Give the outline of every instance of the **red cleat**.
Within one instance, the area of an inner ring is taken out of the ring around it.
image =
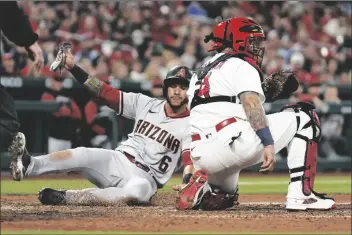
[[[207,183],[208,177],[208,171],[204,169],[203,169],[196,171],[191,178],[189,182],[185,187],[181,189],[176,199],[176,208],[179,210],[189,210],[193,208],[196,205],[199,194]]]

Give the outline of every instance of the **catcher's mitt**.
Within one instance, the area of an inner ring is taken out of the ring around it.
[[[51,71],[55,71],[59,70],[61,73],[61,70],[64,66],[66,62],[66,57],[65,53],[68,52],[70,52],[72,48],[72,44],[67,42],[64,42],[59,44],[58,49],[57,55],[55,61],[51,64],[50,69]]]
[[[275,72],[268,77],[264,79],[263,83],[262,81],[262,86],[266,99],[267,102],[272,102],[278,99],[287,98],[295,91],[298,89],[299,83],[298,81],[295,73],[289,70],[282,70],[284,71],[279,71]]]

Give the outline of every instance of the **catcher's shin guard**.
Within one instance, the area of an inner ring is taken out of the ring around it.
[[[321,136],[320,121],[315,111],[315,107],[308,103],[299,102],[298,104],[289,106],[288,107],[293,108],[297,115],[297,132],[289,145],[288,164],[290,171],[291,180],[287,197],[291,200],[293,197],[295,202],[293,208],[297,205],[302,206],[296,208],[303,209],[330,209],[334,204],[333,199],[325,196],[325,194],[318,193],[314,191],[314,184],[316,172],[317,160],[318,145]],[[301,186],[301,190],[297,189]]]
[[[317,150],[318,146],[316,142],[312,142],[308,140],[306,144],[306,151],[304,159],[304,164],[303,166],[290,169],[290,174],[298,173],[303,171],[303,175],[294,177],[291,178],[291,182],[303,181],[302,182],[302,191],[305,196],[309,196],[314,188],[314,184],[316,172],[317,158]]]
[[[295,111],[297,120],[297,132],[291,142],[291,146],[289,150],[297,152],[293,154],[289,152],[288,162],[290,169],[291,178],[291,182],[302,181],[302,191],[306,196],[310,195],[314,185],[315,176],[316,172],[317,158],[318,144],[320,140],[321,134],[320,122],[318,117],[315,111],[315,108],[312,104],[304,102],[299,102],[293,105],[289,105],[283,108],[284,109],[291,108]],[[294,163],[291,165],[297,165],[297,163],[301,158],[301,166],[291,168],[290,160]],[[304,113],[308,115],[309,119],[307,121],[307,116],[304,117]],[[302,154],[304,150],[304,157],[302,160]],[[297,141],[296,137],[301,140],[302,141]]]

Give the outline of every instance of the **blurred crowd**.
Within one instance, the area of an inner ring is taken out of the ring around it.
[[[300,81],[306,85],[326,83],[335,84],[351,84],[350,65],[352,61],[351,49],[352,45],[351,24],[351,3],[311,2],[286,1],[282,2],[251,2],[239,1],[219,2],[215,1],[203,2],[162,1],[120,2],[34,2],[19,2],[28,15],[33,27],[40,37],[40,44],[45,51],[47,66],[39,73],[34,73],[31,68],[31,63],[26,58],[22,58],[23,50],[7,44],[3,45],[2,68],[1,73],[35,77],[53,77],[58,75],[50,72],[48,66],[54,59],[55,48],[61,41],[71,41],[74,45],[75,58],[90,74],[94,74],[102,79],[162,80],[167,70],[175,64],[183,64],[192,68],[196,67],[210,55],[207,51],[208,45],[203,42],[204,36],[210,33],[216,16],[221,16],[225,19],[231,17],[251,17],[261,24],[267,34],[267,43],[263,70],[267,75],[277,70],[290,68],[298,71]]]
[[[137,81],[150,80],[159,85],[171,67],[182,64],[194,69],[211,56],[207,51],[208,45],[203,40],[205,35],[209,34],[217,16],[221,16],[225,19],[232,17],[251,17],[261,24],[267,36],[265,54],[262,68],[266,76],[280,69],[291,69],[297,72],[301,85],[290,101],[306,100],[312,102],[321,110],[329,103],[340,104],[337,85],[351,85],[352,44],[351,21],[351,2],[284,1],[280,2],[264,1],[257,2],[237,1],[186,1],[123,1],[119,2],[107,1],[93,2],[89,1],[59,2],[20,1],[20,5],[28,15],[32,26],[39,35],[39,42],[45,54],[46,66],[38,73],[33,71],[31,62],[25,55],[23,48],[17,47],[2,37],[0,75],[30,77],[39,79],[45,77],[57,78],[70,76],[68,72],[56,73],[49,71],[49,66],[54,59],[57,46],[60,42],[69,41],[74,45],[73,51],[76,60],[80,66],[90,74],[110,83],[121,80],[130,80]],[[161,96],[161,90],[152,93],[156,96]]]

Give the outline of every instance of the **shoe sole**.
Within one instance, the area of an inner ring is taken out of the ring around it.
[[[16,153],[11,156],[12,158],[11,164],[10,166],[11,170],[11,174],[13,178],[13,180],[17,181],[21,181],[23,178],[24,177],[23,172],[24,167],[22,161],[22,159],[24,152],[26,144],[26,139],[24,134],[23,133],[19,133],[16,135],[21,135],[21,140],[22,138],[23,143],[19,142],[21,141],[16,141],[17,146],[13,146],[14,150],[11,151],[16,151]],[[16,140],[20,137],[16,136]]]
[[[176,209],[181,210],[185,210],[192,209],[196,203],[196,200],[201,190],[204,186],[207,181],[208,177],[208,172],[205,170],[200,170],[196,172],[195,172],[191,178],[189,183],[183,188],[181,190],[176,198]]]
[[[333,209],[337,208],[336,207],[336,203],[335,203],[328,208],[309,208],[309,206],[305,206],[301,204],[295,205],[286,206],[286,210],[290,212],[301,211],[315,210],[318,211],[327,211]]]

